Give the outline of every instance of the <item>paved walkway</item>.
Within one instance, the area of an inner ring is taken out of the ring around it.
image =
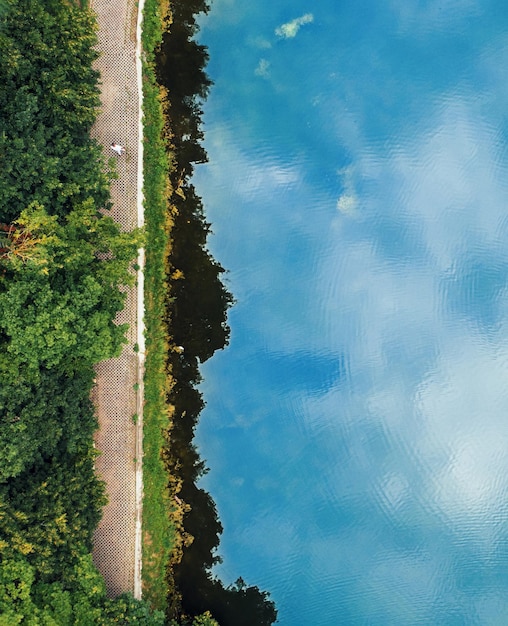
[[[113,597],[123,592],[130,592],[141,598],[141,513],[142,491],[141,471],[142,439],[141,417],[143,392],[142,383],[144,342],[142,325],[137,323],[142,317],[142,280],[140,286],[128,289],[125,309],[117,316],[117,323],[129,323],[128,342],[120,357],[100,363],[97,368],[97,382],[93,396],[99,420],[99,430],[96,435],[95,444],[100,453],[96,463],[97,474],[106,482],[108,501],[94,537],[93,557],[96,565],[105,578],[108,594]],[[125,231],[139,224],[142,148],[140,144],[138,76],[139,66],[137,59],[138,2],[134,0],[91,0],[91,8],[96,12],[99,26],[99,50],[101,55],[95,66],[101,73],[101,94],[102,108],[92,133],[104,146],[107,156],[115,156],[109,147],[113,140],[126,148],[126,153],[117,159],[118,180],[113,180],[111,192],[113,204],[112,215]],[[134,415],[139,415],[136,425]],[[141,351],[134,348],[137,343]]]

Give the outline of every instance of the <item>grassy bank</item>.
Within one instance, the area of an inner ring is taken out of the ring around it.
[[[165,609],[168,604],[179,606],[179,593],[174,584],[171,565],[180,560],[183,546],[190,540],[182,521],[189,508],[178,496],[183,482],[177,473],[168,471],[168,461],[174,406],[169,400],[175,382],[168,355],[180,354],[166,320],[168,298],[171,290],[168,280],[168,259],[172,252],[173,219],[177,211],[171,198],[184,197],[179,184],[174,189],[170,181],[176,178],[176,164],[170,140],[173,131],[168,126],[169,115],[163,104],[168,105],[167,91],[156,81],[155,58],[165,28],[169,25],[171,4],[165,0],[145,0],[142,40],[144,53],[143,66],[144,161],[145,230],[146,236],[145,290],[146,359],[145,364],[145,395],[143,437],[144,458],[143,465],[144,498],[143,503],[143,596],[154,608]]]
[[[168,382],[165,371],[165,355],[167,351],[167,342],[162,324],[161,314],[164,309],[165,277],[165,260],[170,243],[169,236],[171,225],[168,219],[167,200],[170,194],[168,172],[170,167],[163,140],[163,116],[160,89],[156,82],[153,61],[153,52],[159,44],[162,34],[161,14],[165,14],[159,0],[146,0],[143,27],[143,46],[145,53],[143,68],[144,156],[144,182],[146,237],[145,295],[146,352],[145,375],[144,440],[143,562],[143,595],[154,607],[165,609],[167,595],[166,568],[175,540],[175,527],[170,518],[171,504],[168,492],[168,480],[160,454],[164,444],[163,431],[168,425],[168,409],[165,399]]]

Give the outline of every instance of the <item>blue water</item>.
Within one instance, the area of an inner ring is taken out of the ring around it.
[[[215,83],[205,107],[206,148],[211,162],[198,168],[195,181],[213,226],[212,253],[229,271],[226,282],[238,301],[230,313],[231,345],[205,365],[203,390],[207,404],[197,434],[200,451],[211,469],[202,482],[216,501],[224,529],[220,550],[224,562],[216,571],[228,583],[239,577],[270,591],[282,626],[508,624],[508,9],[505,2],[484,0],[323,0],[319,3],[300,0],[215,0],[198,37],[210,50],[209,74]]]

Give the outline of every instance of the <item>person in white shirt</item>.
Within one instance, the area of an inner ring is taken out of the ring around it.
[[[111,149],[120,156],[125,153],[125,148],[118,144],[114,142],[111,145]]]

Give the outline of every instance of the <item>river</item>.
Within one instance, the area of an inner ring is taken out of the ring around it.
[[[217,572],[227,583],[240,577],[269,591],[278,608],[280,626],[506,624],[508,612],[508,223],[508,12],[503,2],[485,0],[289,1],[215,0],[208,16],[201,20],[200,42],[210,47],[209,74],[215,84],[203,109],[209,164],[197,167],[194,180],[212,224],[211,252],[228,271],[225,283],[238,301],[230,311],[231,345],[204,365],[202,389],[207,403],[197,433],[198,448],[211,470],[201,481],[216,502],[224,529]]]

